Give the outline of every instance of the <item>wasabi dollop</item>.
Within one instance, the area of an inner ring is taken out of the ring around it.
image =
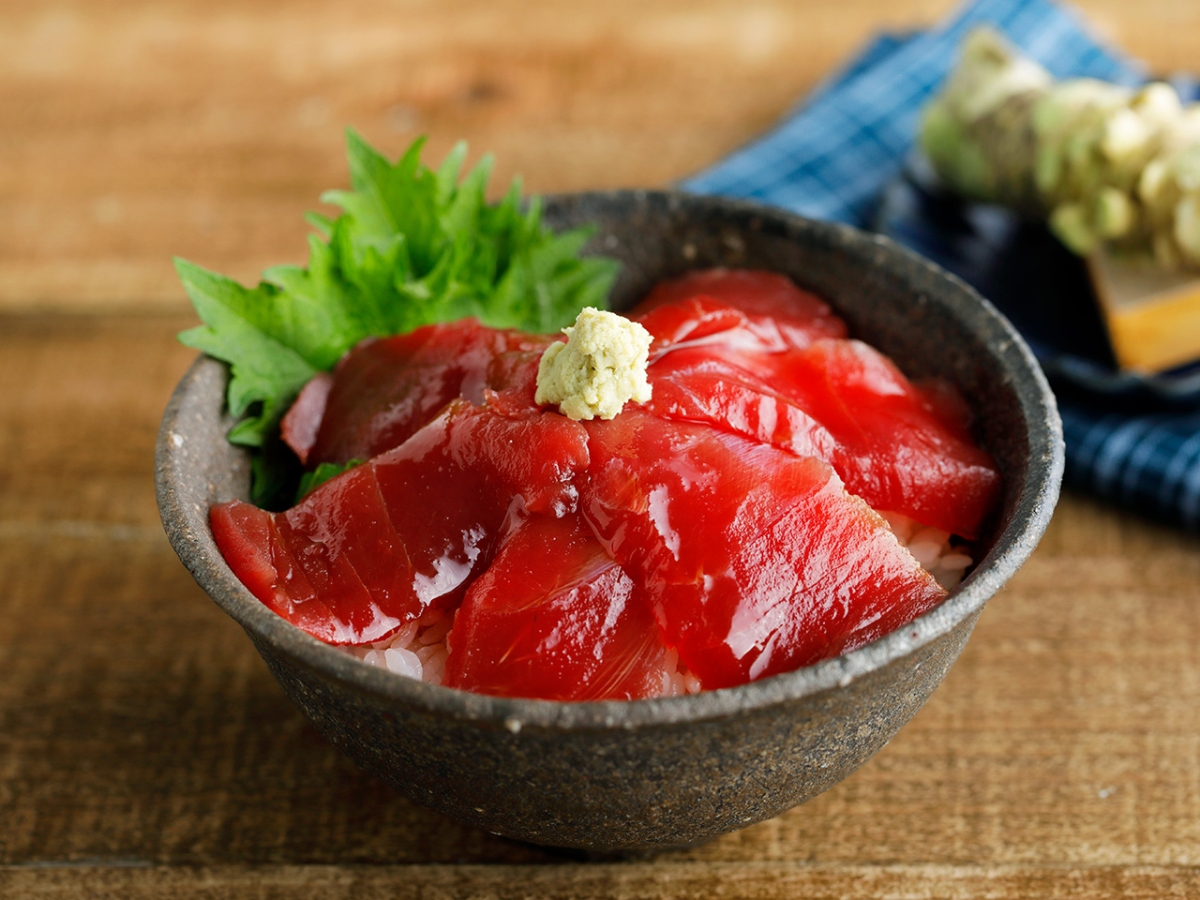
[[[644,403],[651,399],[651,388],[647,378],[648,359],[651,335],[642,325],[614,313],[586,307],[579,314],[574,325],[562,329],[569,340],[551,345],[540,359],[535,403],[557,405],[562,413],[572,420],[613,419],[629,401]]]

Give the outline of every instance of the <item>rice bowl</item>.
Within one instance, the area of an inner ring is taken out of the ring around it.
[[[392,673],[390,665],[413,670],[405,649],[436,674],[441,622],[421,623],[404,647],[372,648],[374,666],[305,635],[267,610],[236,581],[214,546],[204,513],[213,503],[247,495],[247,459],[224,440],[230,421],[223,411],[224,365],[201,358],[180,384],[164,417],[156,463],[160,510],[171,543],[206,592],[244,628],[283,688],[334,744],[412,799],[477,827],[531,842],[598,851],[652,849],[694,843],[778,814],[838,782],[881,748],[927,699],[960,652],[986,602],[1031,554],[1052,513],[1062,473],[1061,430],[1051,395],[1028,350],[1008,324],[972,290],[888,241],[836,225],[812,222],[752,204],[662,192],[619,192],[553,198],[546,209],[550,225],[599,223],[594,246],[626,264],[613,305],[620,310],[654,282],[697,266],[751,266],[781,271],[829,300],[858,335],[892,356],[909,374],[944,376],[958,388],[976,413],[981,440],[1000,465],[1005,487],[997,522],[981,540],[975,566],[942,604],[907,626],[845,656],[734,688],[648,700],[572,704],[471,695]],[[932,536],[912,534],[909,547],[938,556]],[[963,562],[942,553],[949,570]]]

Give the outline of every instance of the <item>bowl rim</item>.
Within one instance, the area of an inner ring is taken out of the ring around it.
[[[170,543],[205,592],[257,642],[263,642],[307,668],[383,703],[400,705],[422,713],[503,728],[515,734],[526,727],[553,731],[630,730],[703,722],[795,701],[847,685],[922,648],[976,614],[1027,559],[1048,525],[1059,494],[1064,463],[1062,427],[1051,390],[1030,349],[1004,317],[969,285],[890,239],[838,223],[815,220],[754,202],[665,190],[583,191],[546,197],[547,205],[563,201],[660,203],[673,210],[699,206],[735,217],[750,216],[871,250],[882,264],[908,266],[951,285],[963,310],[977,306],[984,319],[963,325],[986,341],[1011,379],[1026,385],[1026,391],[1014,387],[1029,433],[1030,466],[1007,526],[997,534],[993,546],[968,577],[941,604],[905,626],[844,655],[742,685],[678,697],[574,702],[489,696],[421,682],[368,665],[296,628],[256,599],[224,563],[208,528],[207,510],[185,500],[187,415],[195,416],[197,402],[210,403],[217,383],[222,408],[229,368],[224,364],[201,354],[178,383],[164,413],[155,450],[156,493],[162,521]]]

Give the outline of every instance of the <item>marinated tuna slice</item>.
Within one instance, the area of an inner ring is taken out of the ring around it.
[[[762,352],[777,352],[792,346],[775,320],[765,317],[753,317],[720,301],[702,295],[657,307],[635,318],[653,337],[651,351],[653,358],[668,350],[717,344]]]
[[[716,268],[693,272],[659,284],[628,315],[637,318],[655,337],[665,342],[699,339],[717,328],[722,306],[739,312],[751,328],[775,333],[790,346],[802,347],[819,338],[841,338],[847,335],[846,324],[816,295],[798,288],[787,276],[766,271]],[[670,313],[660,308],[676,306]]]
[[[280,533],[277,517],[242,501],[233,501],[214,507],[210,513],[210,522],[216,542],[231,569],[252,593],[273,611],[315,637],[333,644],[350,643],[358,635],[385,635],[390,629],[388,623],[376,621],[380,611],[372,602],[356,573],[336,560],[332,565],[302,567],[292,555]],[[316,580],[315,586],[309,578],[310,571]]]
[[[799,349],[759,353],[742,345],[714,342],[701,347],[682,345],[664,351],[648,370],[654,396],[646,407],[662,417],[703,422],[797,453],[817,456],[832,465],[851,492],[865,499],[873,508],[898,511],[924,524],[974,539],[999,498],[999,472],[991,456],[973,443],[965,426],[962,401],[948,384],[918,390],[886,357],[859,341],[824,339]]]
[[[337,367],[319,412],[319,425],[308,449],[299,441],[291,446],[310,468],[321,462],[343,463],[353,459],[367,459],[400,445],[452,400],[461,397],[477,405],[483,402],[485,390],[524,386],[532,397],[538,357],[552,338],[488,328],[471,318],[451,323],[431,325],[397,337],[367,340],[348,353]],[[295,426],[284,433],[305,434],[298,420],[309,420],[301,406]],[[297,407],[306,400],[307,387],[298,400]]]
[[[272,545],[273,515],[246,502],[236,500],[213,507],[210,511],[210,527],[223,556],[238,578],[251,593],[274,608],[275,591],[279,576]]]
[[[308,381],[281,421],[281,438],[295,452],[301,463],[307,465],[309,455],[315,445],[333,381],[333,374],[326,372],[320,372]]]
[[[645,409],[663,418],[698,422],[787,450],[799,456],[814,456],[834,464],[844,452],[842,445],[826,428],[792,400],[775,392],[766,380],[737,364],[747,361],[733,353],[732,360],[723,359],[714,348],[687,347],[664,354],[649,370],[653,394]]]
[[[1000,475],[992,456],[972,442],[960,417],[953,417],[948,385],[932,396],[916,388],[887,357],[863,342],[852,340],[823,340],[797,352],[774,357],[761,369],[774,390],[792,398],[835,436],[846,452],[831,461],[850,489],[877,509],[898,511],[921,523],[968,538],[977,538],[1000,497]]]
[[[444,684],[486,694],[572,701],[637,698],[664,693],[668,652],[644,594],[606,552],[577,513],[558,518],[536,515],[521,518],[505,539],[490,568],[472,584],[455,618]]]
[[[643,411],[629,410],[610,422],[588,422],[591,468],[581,489],[582,511],[606,548],[649,597],[667,641],[706,688],[730,686],[807,665],[861,645],[915,618],[941,601],[946,593],[899,542],[880,516],[846,490],[830,465],[814,458],[804,458],[703,425],[665,421]]]
[[[274,524],[283,547],[295,563],[294,572],[302,573],[315,591],[349,625],[351,634],[360,636],[344,643],[378,640],[403,624],[420,599],[414,595],[414,571],[405,547],[392,524],[381,490],[376,466],[361,466],[331,483],[321,503],[303,503],[275,517]],[[294,580],[285,570],[281,578],[285,585]]]
[[[885,356],[860,341],[845,340],[845,326],[822,301],[798,288],[782,275],[755,271],[715,269],[693,273],[659,285],[633,312],[656,339],[649,375],[654,393],[650,406],[661,415],[704,422],[803,454],[812,452],[831,463],[850,489],[877,509],[893,509],[925,524],[968,538],[976,538],[999,498],[1000,475],[992,457],[976,445],[969,432],[967,407],[954,389],[937,381],[918,389]],[[811,431],[796,410],[823,428],[827,436]],[[767,420],[773,411],[784,417],[774,426]]]
[[[215,539],[234,572],[261,601],[313,635],[332,643],[357,644],[379,641],[432,606],[450,606],[461,600],[468,582],[487,567],[505,519],[514,504],[536,512],[564,514],[576,508],[575,473],[588,464],[586,433],[580,425],[558,416],[506,416],[460,399],[450,402],[436,418],[400,446],[327,482],[290,510],[272,516],[237,501],[215,507],[210,514]]]

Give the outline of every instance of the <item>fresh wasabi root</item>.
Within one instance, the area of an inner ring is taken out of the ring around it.
[[[1156,82],[1136,90],[1087,78],[1055,82],[1041,66],[1017,54],[995,31],[981,27],[967,37],[959,65],[924,113],[920,143],[942,180],[956,192],[973,199],[1009,205],[1027,215],[1046,218],[1052,231],[1070,248],[1082,256],[1104,245],[1121,256],[1151,258],[1164,268],[1200,268],[1200,104],[1183,106],[1172,86]]]

